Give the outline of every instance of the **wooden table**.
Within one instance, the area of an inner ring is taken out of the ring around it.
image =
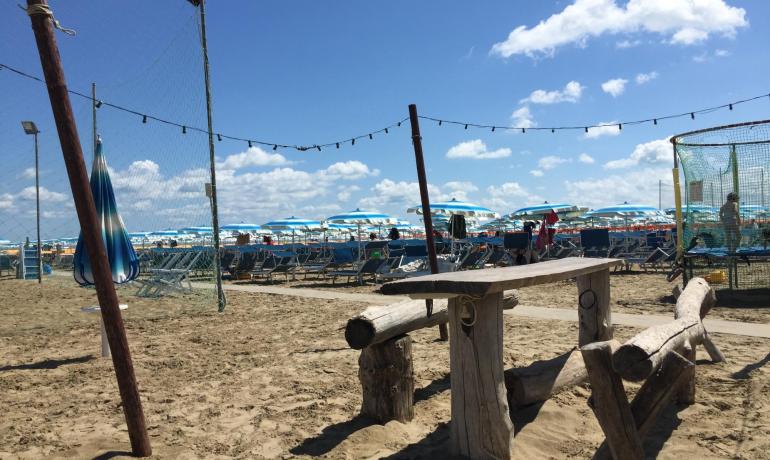
[[[510,418],[503,370],[503,318],[502,291],[575,278],[577,283],[579,308],[579,345],[612,339],[610,307],[609,269],[624,264],[620,259],[566,258],[531,265],[436,274],[391,282],[382,286],[382,293],[390,295],[408,295],[413,298],[448,298],[450,338],[451,404],[451,449],[453,454],[476,458],[509,459],[513,440],[513,426]]]

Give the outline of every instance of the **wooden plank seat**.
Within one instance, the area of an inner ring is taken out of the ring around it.
[[[503,364],[503,291],[576,278],[580,320],[578,344],[583,346],[593,342],[610,340],[612,336],[610,305],[609,269],[624,264],[620,259],[566,258],[530,265],[436,274],[396,281],[382,285],[381,292],[388,295],[407,295],[413,298],[424,299],[448,298],[448,312],[450,335],[451,408],[450,450],[452,454],[473,458],[510,459],[514,433],[510,418]]]

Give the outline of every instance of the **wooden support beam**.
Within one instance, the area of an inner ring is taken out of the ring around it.
[[[379,343],[399,335],[420,329],[448,323],[447,299],[438,299],[433,302],[433,310],[431,316],[427,315],[424,301],[418,300],[407,300],[384,306],[373,306],[368,308],[348,321],[345,330],[345,338],[351,348],[356,349],[362,349],[373,344]],[[509,309],[515,307],[518,303],[518,294],[516,290],[505,291],[503,298],[503,309]]]
[[[640,460],[644,458],[642,446],[620,376],[612,369],[612,355],[621,345],[615,340],[601,342],[595,342],[580,348],[587,369],[592,391],[593,410],[605,435],[611,453],[614,459],[631,460]]]
[[[676,394],[678,403],[689,405],[694,404],[696,388],[695,366],[693,365],[687,369],[678,390]],[[696,363],[696,354],[695,347],[689,343],[685,343],[682,349],[682,357],[692,363]]]
[[[583,346],[593,342],[610,340],[613,336],[610,305],[610,294],[609,268],[575,277],[578,290],[579,311],[579,346]]]
[[[359,360],[359,379],[362,385],[363,392],[362,415],[376,419],[380,423],[384,424],[392,420],[396,420],[404,423],[410,421],[414,416],[414,407],[413,402],[414,386],[411,338],[407,335],[402,335],[378,344],[372,345],[362,350]]]
[[[543,401],[564,390],[586,382],[588,377],[580,350],[573,350],[553,359],[537,361],[525,367],[505,370],[505,383],[508,393],[509,407],[516,408]]]
[[[451,397],[451,414],[450,447],[452,454],[478,459],[510,459],[514,432],[509,413],[503,368],[503,343],[502,291],[477,300],[461,297],[450,299],[449,306]]]

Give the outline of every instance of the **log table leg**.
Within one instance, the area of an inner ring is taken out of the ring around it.
[[[359,358],[359,379],[362,385],[363,399],[361,414],[375,419],[380,423],[384,424],[392,420],[397,420],[403,423],[413,420],[414,414],[413,400],[414,387],[411,336],[407,335],[401,335],[381,343],[375,344],[363,349]]]
[[[609,268],[576,277],[576,281],[578,289],[579,313],[579,347],[583,346],[593,342],[610,340],[613,336],[610,305],[610,277]]]
[[[453,454],[478,459],[510,459],[510,453],[513,442],[513,427],[509,414],[503,367],[503,337],[502,293],[495,293],[478,300],[472,300],[466,297],[457,297],[449,300],[451,395],[451,450]]]

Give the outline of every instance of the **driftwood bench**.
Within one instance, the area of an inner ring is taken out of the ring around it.
[[[475,458],[492,458],[509,459],[514,435],[513,426],[510,419],[506,378],[503,368],[503,291],[575,278],[577,283],[579,310],[579,332],[578,343],[581,347],[597,341],[606,341],[612,338],[610,303],[609,269],[622,264],[622,260],[610,259],[567,258],[531,265],[494,269],[436,274],[387,283],[381,288],[384,295],[408,295],[414,299],[447,299],[447,314],[450,332],[450,359],[452,420],[450,438],[452,454]],[[399,373],[398,365],[391,364],[397,359],[391,356],[389,365],[394,374]],[[394,391],[408,391],[392,380],[389,384]],[[411,360],[404,369],[411,375]],[[362,373],[377,365],[366,368],[362,362]]]

